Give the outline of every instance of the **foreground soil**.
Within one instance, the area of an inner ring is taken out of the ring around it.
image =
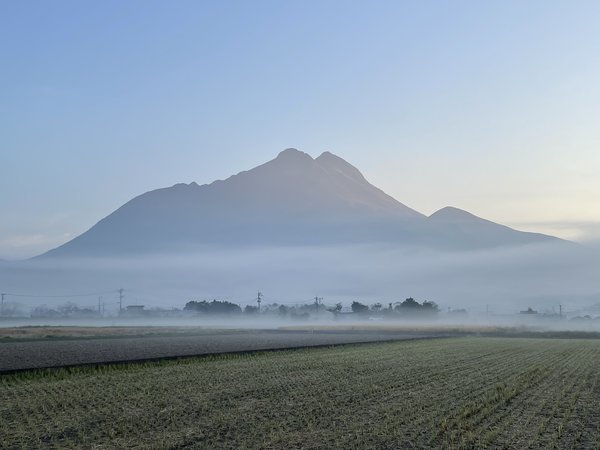
[[[462,338],[420,340],[187,359],[157,363],[25,373],[0,377],[0,448],[188,448],[590,448],[597,448],[600,443],[598,399],[600,395],[600,340],[519,339],[466,337]]]

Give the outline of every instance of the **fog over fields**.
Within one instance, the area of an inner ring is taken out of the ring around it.
[[[600,2],[496,1],[188,1],[81,2],[28,0],[0,4],[0,159],[0,448],[401,449],[600,449],[600,126],[600,13]]]
[[[427,217],[392,198],[368,182],[357,168],[327,151],[317,158],[290,148],[259,167],[207,185],[181,184],[145,193],[127,203],[80,236],[36,258],[18,262],[0,262],[0,283],[8,301],[31,307],[42,303],[52,305],[68,300],[94,305],[98,294],[114,307],[117,289],[126,289],[126,304],[143,304],[150,307],[182,307],[188,300],[217,299],[252,305],[258,289],[264,293],[266,303],[292,304],[309,302],[315,296],[323,297],[326,305],[341,302],[347,307],[351,301],[393,303],[409,297],[433,301],[446,308],[513,313],[530,306],[543,311],[555,311],[559,304],[572,309],[591,306],[598,301],[600,260],[597,249],[541,234],[519,232],[449,206]]]
[[[0,282],[6,292],[41,295],[49,298],[8,298],[30,305],[41,303],[56,304],[70,299],[55,299],[50,296],[114,291],[103,296],[116,302],[117,288],[126,288],[127,304],[141,304],[164,307],[182,307],[186,301],[194,299],[222,299],[253,305],[257,289],[264,292],[268,302],[288,303],[307,302],[315,295],[323,296],[327,304],[357,300],[368,303],[400,301],[409,296],[423,300],[433,300],[443,307],[462,308],[483,311],[487,306],[498,312],[511,312],[531,306],[542,310],[556,308],[559,303],[573,307],[591,306],[594,294],[600,292],[597,275],[600,265],[595,248],[549,244],[532,244],[525,246],[456,252],[409,248],[393,248],[383,245],[345,245],[310,247],[254,247],[242,249],[221,249],[207,248],[204,252],[163,255],[152,254],[143,257],[43,259],[1,264]],[[70,300],[95,305],[96,296]]]

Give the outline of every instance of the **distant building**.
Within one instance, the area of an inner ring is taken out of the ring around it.
[[[522,311],[520,311],[520,314],[538,314],[538,311],[536,310],[534,310],[530,307],[527,308],[529,309]]]

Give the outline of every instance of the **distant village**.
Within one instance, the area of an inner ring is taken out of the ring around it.
[[[596,307],[598,315],[593,314],[594,307],[590,314],[567,314],[559,304],[557,311],[540,312],[530,307],[524,310],[517,311],[512,315],[484,312],[470,313],[467,309],[461,308],[442,310],[435,302],[426,300],[420,301],[410,297],[402,301],[366,304],[356,300],[345,306],[340,302],[332,305],[326,305],[321,297],[316,297],[310,302],[290,304],[263,301],[260,292],[253,304],[242,305],[225,300],[190,300],[181,308],[173,308],[148,307],[143,304],[122,305],[122,297],[117,310],[106,311],[104,303],[99,302],[97,307],[83,306],[70,301],[57,306],[40,305],[28,308],[16,302],[3,302],[0,306],[0,319],[88,319],[119,318],[129,319],[150,318],[190,318],[233,317],[242,319],[271,318],[286,319],[303,321],[329,318],[336,320],[350,319],[373,320],[402,319],[427,320],[441,318],[465,321],[471,316],[509,317],[536,320],[600,321],[600,304]]]
[[[411,298],[398,302],[383,304],[378,302],[370,305],[364,304],[358,301],[353,301],[349,307],[343,307],[341,302],[331,306],[325,305],[320,297],[315,297],[314,301],[303,304],[286,305],[275,302],[266,304],[259,296],[256,305],[248,304],[244,306],[226,300],[198,301],[188,301],[183,308],[160,308],[154,307],[148,308],[143,304],[122,305],[115,311],[107,312],[101,302],[96,308],[81,306],[74,302],[67,302],[59,306],[51,307],[45,304],[33,307],[29,314],[24,314],[24,308],[16,303],[4,304],[0,316],[5,317],[58,318],[77,318],[88,319],[108,317],[123,317],[127,318],[148,317],[185,317],[230,316],[253,318],[260,316],[269,317],[282,317],[294,319],[306,319],[326,316],[335,317],[352,316],[385,317],[400,316],[413,317],[430,317],[439,313],[439,307],[435,302],[425,301],[419,302]],[[457,314],[466,314],[466,310],[451,311]]]

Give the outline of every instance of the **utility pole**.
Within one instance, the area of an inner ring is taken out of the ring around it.
[[[263,294],[259,291],[258,290],[257,297],[258,311],[260,314],[261,310],[261,305]]]
[[[99,296],[98,299],[98,311],[100,316],[102,316],[102,296]]]
[[[563,305],[559,304],[559,317],[562,318],[562,306]]]
[[[6,294],[5,293],[1,293],[0,296],[1,296],[0,305],[0,316],[3,316],[4,314],[4,302]]]
[[[321,297],[315,296],[314,299],[315,301],[316,311],[318,314],[319,308],[320,303],[322,303],[323,298]]]
[[[119,310],[121,313],[122,309],[122,304],[124,296],[123,291],[124,293],[124,289],[122,288],[120,288],[118,292],[119,292]]]

